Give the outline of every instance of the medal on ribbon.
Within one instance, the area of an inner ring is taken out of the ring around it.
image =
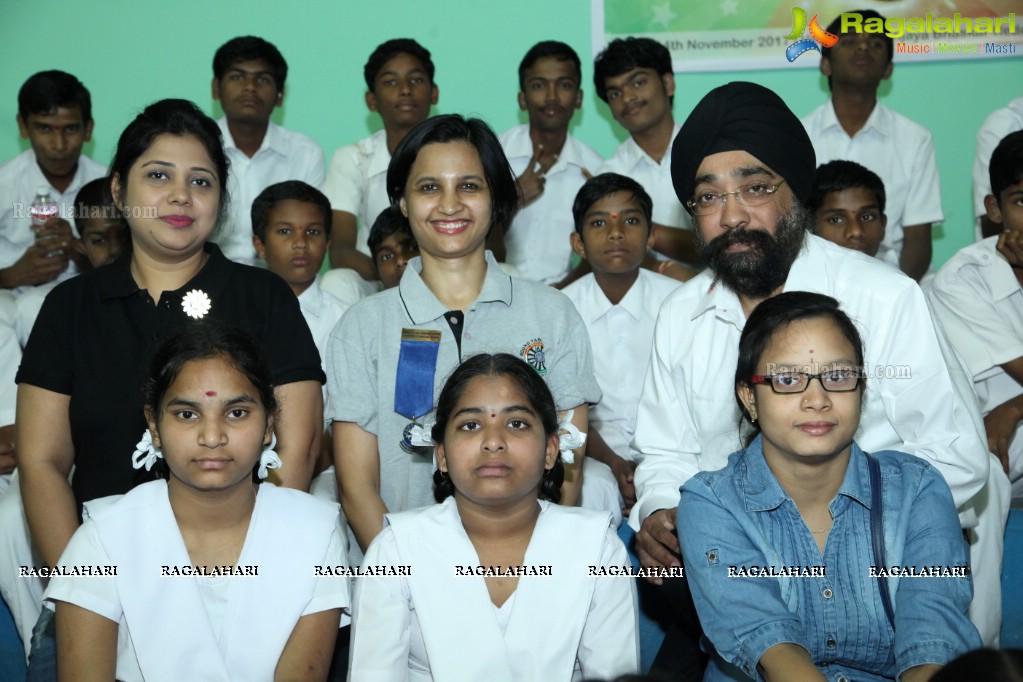
[[[413,431],[418,419],[433,411],[434,385],[441,332],[436,330],[424,330],[404,328],[401,335],[401,343],[395,383],[394,411],[411,421],[404,429],[399,445],[403,451],[409,454],[429,454],[430,449],[413,443]]]

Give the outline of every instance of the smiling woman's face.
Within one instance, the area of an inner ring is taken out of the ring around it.
[[[216,226],[222,190],[220,178],[216,175],[215,166],[205,147],[195,136],[163,134],[156,137],[151,145],[132,165],[125,180],[114,175],[112,188],[131,229],[133,248],[140,249],[161,260],[186,257],[200,250]]]
[[[408,219],[425,261],[431,258],[456,258],[483,251],[492,216],[492,197],[479,154],[474,146],[464,140],[445,143],[433,143],[423,146],[411,167],[404,194],[399,203],[401,211]]]

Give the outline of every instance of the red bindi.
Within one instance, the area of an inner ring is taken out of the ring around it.
[[[211,398],[215,397],[218,394],[214,391],[206,391],[204,396]]]

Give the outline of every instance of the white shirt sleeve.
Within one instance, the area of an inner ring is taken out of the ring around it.
[[[578,653],[578,657],[584,677],[596,679],[614,679],[620,675],[637,673],[640,665],[638,625],[638,610],[634,578],[617,576],[597,576],[588,616],[583,630]],[[630,562],[624,546],[613,530],[609,529],[605,538],[600,560],[602,566],[609,567],[629,566]]]
[[[679,343],[672,343],[672,333],[676,326],[670,301],[661,307],[655,327],[652,354],[638,408],[632,449],[639,464],[634,476],[637,493],[637,502],[630,514],[629,525],[638,531],[644,519],[656,510],[676,507],[680,498],[679,487],[699,470],[698,435],[683,387],[683,358],[676,358]]]
[[[411,594],[404,576],[365,575],[356,579],[350,656],[349,679],[371,682],[393,682],[408,679],[411,640],[412,610]],[[399,566],[404,563],[400,558],[392,529],[386,526],[368,547],[363,566]]]
[[[117,589],[115,576],[100,575],[70,576],[55,575],[51,577],[43,598],[47,602],[61,601],[73,604],[113,621],[119,624],[123,613]],[[58,562],[58,566],[107,567],[112,564],[101,544],[93,522],[87,518],[73,535]]]
[[[915,151],[915,156],[909,168],[913,169],[909,175],[911,183],[906,201],[901,223],[903,227],[941,222],[944,218],[941,200],[940,180],[932,136],[926,131]]]
[[[364,160],[357,144],[353,144],[338,149],[333,156],[327,176],[323,186],[323,191],[330,201],[332,209],[336,211],[344,211],[357,216],[363,199],[364,167]]]
[[[349,580],[346,576],[328,575],[322,575],[317,578],[312,598],[302,613],[303,616],[337,608],[342,608],[340,627],[348,625],[350,621],[351,604]],[[347,538],[345,530],[341,526],[342,520],[339,514],[338,523],[333,532],[324,558],[321,564],[325,566],[338,566],[347,564]]]

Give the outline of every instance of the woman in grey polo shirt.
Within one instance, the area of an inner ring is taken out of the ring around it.
[[[562,413],[573,409],[572,422],[584,433],[588,425],[588,404],[599,401],[587,331],[569,299],[545,285],[508,277],[485,247],[489,230],[508,226],[519,202],[514,177],[495,134],[483,121],[450,115],[431,118],[413,129],[396,148],[386,178],[390,198],[408,219],[422,254],[410,262],[398,286],[363,300],[352,307],[334,330],[328,345],[328,415],[334,423],[334,450],[341,502],[359,547],[364,549],[381,530],[384,514],[432,504],[433,451],[415,439],[430,422],[443,381],[462,359],[483,352],[507,352],[521,357],[546,380]],[[582,448],[578,449],[575,466],[570,464],[562,497],[566,504],[578,503]]]

